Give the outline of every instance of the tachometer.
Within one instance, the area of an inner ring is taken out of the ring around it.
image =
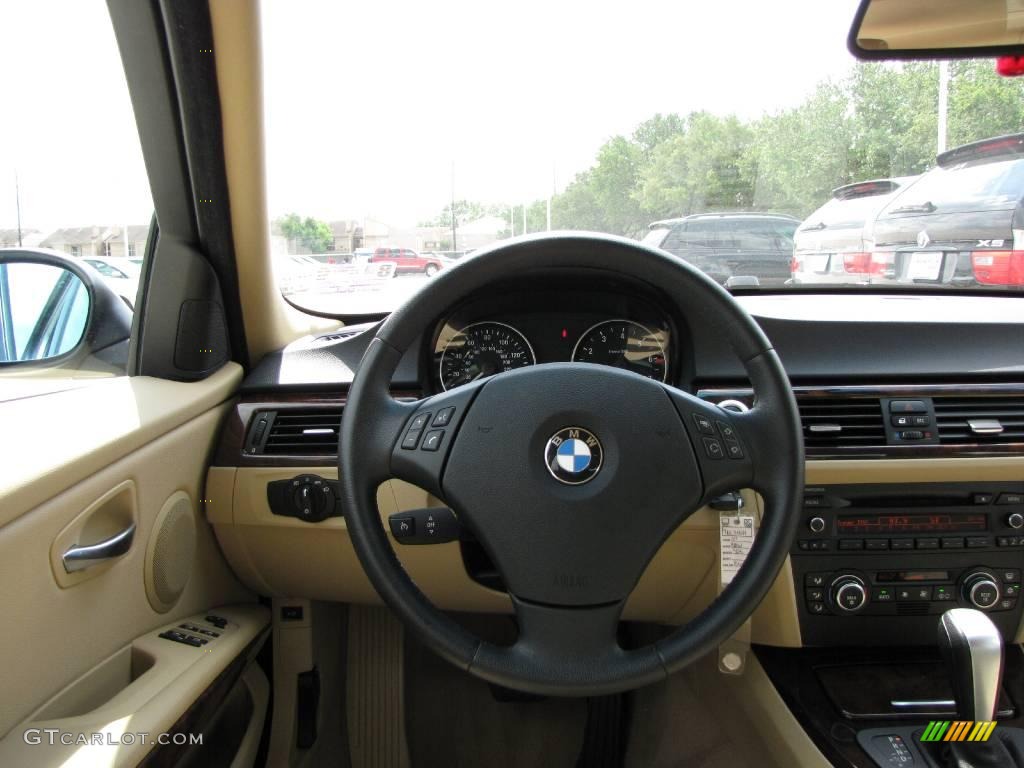
[[[665,348],[665,332],[652,330],[634,321],[616,319],[601,322],[584,332],[576,344],[572,356],[572,361],[606,365],[630,370],[652,379],[666,381],[668,365]]]
[[[495,374],[535,364],[535,356],[529,343],[521,333],[509,325],[491,321],[486,321],[468,325],[456,334],[445,344],[440,361],[440,378],[442,387],[446,390]]]

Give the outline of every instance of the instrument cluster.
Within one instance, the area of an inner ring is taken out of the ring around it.
[[[637,296],[604,290],[562,289],[553,287],[544,290],[512,291],[467,303],[442,322],[433,337],[431,367],[435,390],[447,390],[506,371],[542,363],[567,362],[613,366],[662,382],[672,380],[675,363],[673,325],[668,316],[652,302]]]

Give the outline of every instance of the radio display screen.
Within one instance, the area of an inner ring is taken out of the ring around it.
[[[954,533],[983,532],[987,530],[987,518],[985,514],[969,513],[943,513],[842,515],[837,518],[837,533],[842,534],[869,534],[918,533]]]

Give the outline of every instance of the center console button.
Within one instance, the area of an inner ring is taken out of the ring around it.
[[[944,537],[941,542],[942,549],[960,549],[964,548],[964,538],[952,538]]]
[[[891,400],[889,406],[890,413],[927,413],[927,407],[924,401],[918,400]]]
[[[824,586],[828,578],[828,574],[822,573],[810,573],[805,576],[805,584],[809,587],[820,587]]]
[[[937,538],[924,538],[916,540],[916,549],[938,549],[939,545],[939,542]]]
[[[806,599],[811,602],[820,602],[824,600],[824,588],[808,588],[806,591]]]
[[[813,614],[820,615],[825,613],[825,607],[823,603],[819,602],[813,602],[808,604],[808,608],[809,612]]]
[[[914,548],[914,540],[910,538],[891,539],[891,548],[894,550],[908,550]]]
[[[1020,493],[1001,493],[996,501],[996,505],[1020,505],[1024,504],[1024,494]]]
[[[993,576],[987,572],[979,570],[968,574],[962,582],[962,596],[965,601],[982,610],[992,609],[1001,598],[999,587]]]
[[[851,613],[860,610],[867,602],[867,594],[863,581],[857,576],[850,574],[838,576],[832,583],[830,593],[832,604],[843,612]]]
[[[932,587],[927,587],[913,586],[915,587],[897,588],[897,601],[930,601],[932,598]]]
[[[878,550],[887,550],[889,547],[889,541],[886,539],[867,539],[865,542],[867,550],[877,551]]]
[[[839,550],[860,550],[864,548],[864,541],[860,539],[840,539],[839,544]]]
[[[892,602],[894,598],[893,590],[889,587],[877,587],[872,590],[872,601],[877,602]]]
[[[999,572],[1002,579],[1006,583],[1019,583],[1021,579],[1021,571],[1018,569],[1004,569]]]
[[[941,602],[946,602],[955,600],[955,592],[953,588],[949,586],[935,586],[933,589],[933,600]]]
[[[982,536],[981,537],[975,536],[966,538],[966,548],[985,548],[991,545],[989,538]]]
[[[972,496],[972,502],[976,505],[987,505],[992,503],[994,497],[994,493],[974,493]]]

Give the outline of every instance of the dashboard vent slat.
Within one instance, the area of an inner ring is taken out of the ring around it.
[[[990,445],[1024,443],[1024,396],[987,395],[967,396],[937,396],[933,398],[936,418],[936,426],[941,444],[971,444]]]
[[[797,393],[797,402],[803,427],[803,435],[806,448],[829,448],[886,446],[886,434],[880,401],[877,397],[819,397]]]
[[[339,407],[301,407],[271,412],[270,426],[263,444],[252,445],[252,452],[258,455],[285,456],[332,456],[337,454],[341,418],[343,409]],[[252,421],[257,422],[259,417],[254,417]]]

